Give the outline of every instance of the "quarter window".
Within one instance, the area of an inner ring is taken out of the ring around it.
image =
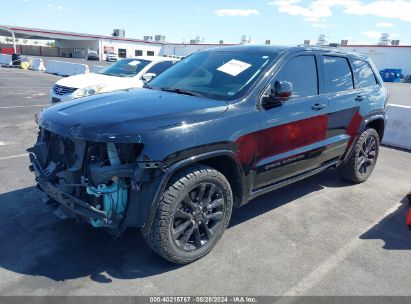
[[[318,79],[317,72],[316,61],[315,56],[309,55],[307,56],[301,56],[295,57],[290,60],[285,64],[277,75],[275,80],[283,81],[287,81],[292,83],[293,87],[293,97],[304,97],[316,95],[318,94]]]
[[[323,60],[324,80],[325,90],[327,93],[344,91],[353,89],[353,79],[351,70],[347,59],[343,57],[327,56],[323,56]]]
[[[367,62],[360,60],[355,60],[352,65],[353,67],[356,83],[356,87],[359,88],[363,88],[367,87],[374,86],[377,84],[376,78],[371,68]]]

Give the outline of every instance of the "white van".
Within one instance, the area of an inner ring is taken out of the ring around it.
[[[140,88],[148,81],[165,71],[179,60],[175,58],[171,58],[150,56],[140,56],[142,57],[129,58],[120,60],[113,64],[104,68],[97,73],[82,74],[68,77],[58,80],[51,90],[51,103],[55,103],[62,102],[82,97],[124,89],[135,88]]]

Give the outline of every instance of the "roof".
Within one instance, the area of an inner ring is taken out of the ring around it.
[[[238,45],[234,46],[228,46],[218,47],[207,50],[203,50],[202,52],[226,51],[231,52],[247,52],[264,53],[268,54],[273,53],[277,54],[279,53],[303,51],[316,51],[325,53],[338,54],[343,54],[349,56],[353,58],[362,59],[366,59],[368,56],[352,51],[344,50],[339,48],[329,47],[306,46],[306,45],[293,46],[261,45]]]
[[[15,33],[16,38],[29,39],[49,39],[51,40],[56,39],[79,40],[90,40],[105,39],[128,42],[133,42],[146,44],[159,45],[169,45],[167,44],[176,45],[202,45],[206,46],[225,45],[234,45],[232,44],[224,44],[202,43],[191,44],[187,43],[171,43],[167,42],[147,41],[141,39],[127,38],[115,37],[111,36],[81,33],[54,30],[44,29],[30,28],[14,26],[4,25],[0,25],[0,36],[10,36],[12,31]]]
[[[291,46],[265,45],[250,45],[246,44],[248,45],[240,45],[226,46],[216,47],[210,50],[211,51],[221,51],[240,52],[251,52],[272,53],[278,53],[292,48]]]

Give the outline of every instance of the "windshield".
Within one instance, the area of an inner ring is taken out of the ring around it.
[[[221,100],[233,100],[242,96],[246,91],[256,80],[278,54],[271,52],[267,54],[263,53],[254,53],[223,51],[208,51],[193,54],[170,68],[160,75],[148,83],[147,88],[159,89],[181,93],[191,93],[196,96],[199,95],[207,98]]]
[[[148,60],[138,59],[128,58],[130,59],[123,59],[109,66],[102,69],[99,73],[105,75],[115,76],[122,77],[132,77],[138,74],[142,69],[152,62]]]

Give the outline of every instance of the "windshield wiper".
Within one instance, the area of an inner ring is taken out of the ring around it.
[[[143,87],[143,88],[155,90],[161,90],[159,88],[152,86],[148,84],[144,84]]]
[[[190,96],[203,97],[201,94],[193,92],[188,90],[177,88],[161,88],[162,91],[171,92],[175,92],[173,93],[188,95]]]

